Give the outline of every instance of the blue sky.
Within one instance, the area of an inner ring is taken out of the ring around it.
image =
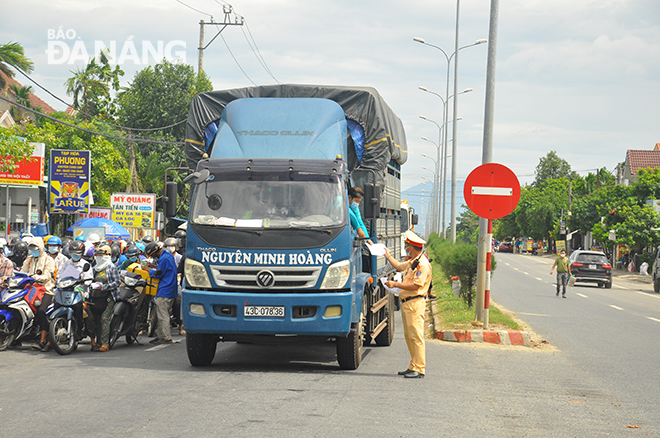
[[[656,0],[508,0],[500,2],[495,99],[494,160],[511,168],[523,184],[531,182],[539,159],[553,149],[578,172],[604,167],[610,170],[625,158],[626,149],[652,149],[660,140],[659,112],[660,83],[660,3]],[[403,190],[424,182],[421,177],[434,178],[425,168],[434,165],[420,154],[435,155],[435,146],[421,138],[438,139],[437,128],[418,115],[442,122],[441,99],[417,89],[420,85],[444,95],[447,62],[438,50],[412,41],[417,36],[452,53],[454,46],[456,1],[320,0],[237,0],[231,3],[235,12],[243,17],[271,74],[280,82],[375,86],[405,124],[410,157],[403,169]],[[34,78],[66,101],[63,83],[84,62],[48,64],[48,39],[60,29],[75,31],[75,40],[64,39],[71,49],[77,40],[92,52],[95,41],[114,42],[119,49],[131,40],[140,51],[142,42],[185,45],[186,62],[196,66],[200,19],[223,21],[222,0],[182,0],[199,13],[174,0],[115,1],[111,2],[70,0],[56,2],[24,0],[5,5],[0,20],[0,42],[19,41],[35,64]],[[471,87],[475,91],[458,97],[457,178],[462,181],[481,161],[485,91],[487,43],[459,51],[459,91]],[[217,89],[275,83],[248,45],[246,27],[229,27],[222,33],[229,47],[218,37],[205,52],[204,67]],[[488,36],[490,0],[461,0],[459,45],[466,45]],[[128,61],[123,64],[125,85],[145,65]],[[64,106],[39,91],[38,95],[59,110]],[[206,42],[212,37],[212,27],[206,26]],[[26,86],[30,82],[16,76]]]

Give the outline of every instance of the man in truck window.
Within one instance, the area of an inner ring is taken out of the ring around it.
[[[424,323],[426,307],[425,295],[426,297],[431,281],[432,266],[423,252],[423,246],[426,242],[411,231],[405,231],[405,249],[410,259],[402,263],[398,261],[387,250],[385,255],[389,263],[398,271],[404,271],[402,282],[387,281],[386,286],[402,289],[399,295],[401,302],[401,312],[404,328],[404,335],[411,357],[409,367],[404,371],[397,373],[407,378],[423,378],[425,374],[425,356]]]
[[[354,233],[356,232],[361,239],[366,239],[366,242],[373,245],[373,243],[369,238],[366,228],[362,220],[361,214],[359,209],[359,205],[364,196],[363,190],[358,187],[353,187],[349,190],[348,195],[350,206],[349,211],[351,227]],[[355,237],[355,234],[351,236]]]

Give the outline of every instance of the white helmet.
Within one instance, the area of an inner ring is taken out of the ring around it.
[[[87,241],[93,244],[99,243],[100,242],[100,238],[98,234],[94,233],[93,233],[88,236]]]

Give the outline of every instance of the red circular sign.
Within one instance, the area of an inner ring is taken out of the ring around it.
[[[468,176],[464,185],[464,197],[468,206],[477,216],[488,219],[497,219],[506,216],[514,210],[520,198],[520,184],[515,174],[506,166],[496,163],[488,163],[475,168]]]

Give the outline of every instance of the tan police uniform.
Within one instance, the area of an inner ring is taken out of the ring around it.
[[[431,280],[432,267],[426,255],[422,253],[417,257],[403,263],[404,272],[402,283],[412,283],[418,287],[414,290],[403,290],[398,294],[401,301],[401,312],[403,321],[405,338],[411,357],[409,369],[425,375],[425,353],[424,326],[426,306],[425,297],[428,291]],[[419,248],[425,243],[422,239],[415,235],[405,241]],[[411,268],[417,259],[419,261],[416,267]]]

